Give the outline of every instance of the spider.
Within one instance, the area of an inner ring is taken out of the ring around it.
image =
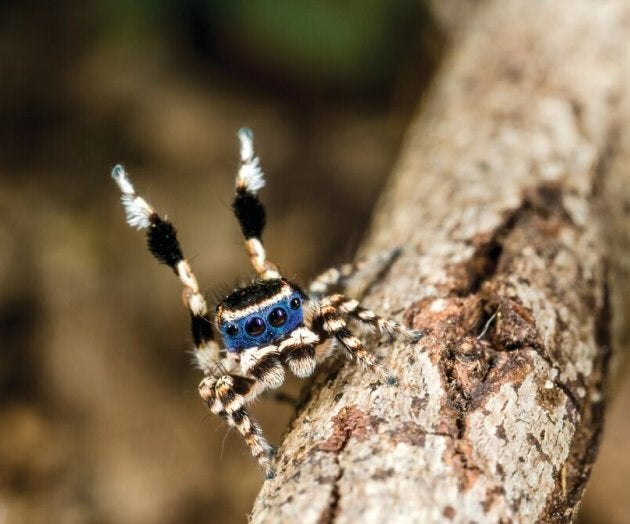
[[[247,128],[238,131],[240,143],[240,162],[232,207],[244,236],[247,250],[257,276],[251,283],[235,290],[218,303],[215,313],[210,311],[193,272],[180,247],[173,224],[160,216],[146,200],[137,194],[123,166],[117,164],[112,171],[112,177],[120,189],[127,222],[133,228],[146,231],[149,250],[158,261],[167,265],[173,270],[183,285],[183,301],[190,314],[195,364],[205,375],[199,386],[199,394],[211,412],[223,418],[240,433],[268,479],[274,476],[273,458],[276,450],[266,440],[259,425],[249,414],[246,406],[264,392],[281,386],[285,377],[285,368],[301,379],[314,373],[317,363],[339,350],[368,369],[374,371],[380,379],[389,384],[396,383],[377,359],[351,331],[348,325],[351,319],[363,323],[384,337],[403,336],[412,341],[418,340],[423,333],[404,327],[392,320],[382,318],[360,305],[358,301],[338,293],[328,294],[332,289],[341,287],[355,275],[371,265],[384,266],[390,263],[396,251],[377,257],[372,263],[364,261],[327,270],[311,283],[307,294],[296,284],[283,277],[276,266],[268,260],[261,240],[266,218],[265,210],[257,194],[265,185],[264,176],[253,147],[253,133]],[[224,349],[215,337],[214,325],[222,340]]]

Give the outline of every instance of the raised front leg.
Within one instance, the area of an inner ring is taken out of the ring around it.
[[[207,375],[220,373],[223,368],[220,362],[229,363],[221,358],[219,347],[214,338],[208,307],[191,267],[184,256],[177,237],[176,230],[172,223],[162,218],[152,206],[142,197],[137,194],[123,166],[117,164],[112,171],[112,177],[119,187],[122,195],[122,203],[125,210],[127,222],[130,226],[146,232],[148,249],[159,262],[171,267],[183,286],[183,301],[190,313],[192,336],[195,348],[195,360],[198,367]]]
[[[262,241],[262,234],[265,226],[266,218],[265,208],[258,197],[258,191],[264,187],[265,182],[259,159],[254,153],[253,142],[253,134],[251,130],[244,128],[238,131],[240,143],[240,156],[241,164],[237,175],[235,187],[235,195],[232,205],[233,210],[238,221],[245,239],[246,246],[252,265],[259,276],[264,279],[276,278],[280,276],[276,266],[266,258],[266,253]]]

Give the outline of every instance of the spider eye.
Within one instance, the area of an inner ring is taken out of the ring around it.
[[[301,304],[301,302],[299,298],[292,298],[289,304],[291,309],[295,310],[299,308]]]
[[[237,326],[233,324],[229,324],[225,329],[226,334],[230,336],[235,336],[238,332],[238,328]]]
[[[248,335],[253,336],[259,336],[265,331],[266,327],[265,323],[263,319],[259,317],[253,317],[248,319],[245,325],[245,329]]]
[[[287,313],[285,309],[281,307],[274,308],[269,314],[268,319],[269,323],[274,327],[279,327],[286,323],[287,317]]]

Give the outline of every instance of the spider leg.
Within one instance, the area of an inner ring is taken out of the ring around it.
[[[349,357],[357,360],[366,367],[374,370],[379,376],[382,379],[389,383],[394,383],[395,379],[388,374],[386,370],[378,361],[376,355],[368,351],[363,344],[351,331],[348,327],[347,323],[337,306],[329,300],[324,299],[320,305],[313,314],[312,321],[312,330],[319,335],[322,341],[332,337],[339,342],[340,346],[345,349]]]
[[[263,188],[265,184],[264,176],[260,166],[259,158],[255,155],[253,145],[253,134],[251,130],[242,127],[238,133],[240,144],[240,166],[236,180],[235,195],[232,206],[234,212],[244,236],[247,250],[256,273],[263,279],[279,278],[278,268],[266,258],[266,254],[262,241],[262,234],[265,226],[266,218],[265,209],[257,194],[259,190]]]
[[[252,401],[264,390],[255,380],[237,375],[224,374],[224,375],[204,378],[199,385],[199,393],[211,412],[226,420],[229,425],[237,429],[250,449],[252,454],[257,460],[267,479],[271,478],[275,475],[272,460],[275,451],[265,438],[257,421],[250,416],[245,406]]]
[[[254,400],[266,390],[279,387],[284,382],[284,371],[280,359],[280,354],[276,346],[271,345],[266,347],[248,349],[240,354],[240,367],[244,376],[226,373],[219,376],[212,376],[204,378],[201,382],[199,388],[200,395],[212,412],[219,415],[227,421],[229,425],[237,429],[249,447],[252,454],[258,461],[267,478],[271,478],[274,474],[272,463],[272,456],[274,449],[266,440],[259,425],[248,413],[245,406]]]
[[[356,319],[368,325],[381,335],[393,340],[396,336],[401,336],[409,340],[414,342],[420,339],[423,335],[423,331],[409,329],[405,327],[393,320],[380,317],[372,311],[361,306],[358,300],[339,294],[327,297],[328,302],[338,310],[340,314]]]
[[[214,338],[212,327],[205,298],[200,292],[198,283],[189,263],[184,257],[176,235],[176,230],[172,223],[160,217],[153,207],[143,198],[137,194],[123,166],[117,164],[112,171],[112,177],[122,192],[122,203],[125,210],[128,224],[137,229],[146,231],[149,250],[158,261],[167,265],[173,270],[183,285],[182,300],[189,311],[191,320],[191,329],[195,350],[195,364],[207,375],[220,373],[223,367],[218,365],[220,359],[220,349]],[[231,365],[223,359],[228,367]]]
[[[388,269],[396,258],[400,255],[400,248],[394,248],[377,254],[377,255],[351,263],[347,263],[340,266],[331,268],[323,272],[313,280],[309,287],[309,293],[315,297],[320,298],[334,290],[343,290],[356,283],[360,284],[364,287],[367,287]]]

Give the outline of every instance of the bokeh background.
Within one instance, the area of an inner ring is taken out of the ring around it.
[[[325,267],[351,259],[369,222],[370,212],[396,159],[404,131],[423,92],[460,27],[465,27],[475,3],[469,0],[346,0],[337,2],[302,0],[153,0],[35,1],[1,0],[0,15],[0,523],[243,523],[263,479],[245,447],[217,418],[207,415],[195,390],[200,376],[190,365],[188,322],[177,279],[145,251],[143,236],[127,228],[109,172],[114,163],[124,162],[140,191],[177,225],[184,248],[210,298],[220,295],[251,275],[238,228],[229,210],[237,159],[236,129],[251,126],[269,183],[262,195],[268,207],[267,249],[286,274],[304,282]],[[582,511],[581,522],[624,523],[630,513],[629,384],[621,384],[610,410],[602,451]],[[263,399],[253,409],[272,441],[278,442],[293,410],[288,404]],[[301,385],[290,381],[284,390],[297,396]]]

